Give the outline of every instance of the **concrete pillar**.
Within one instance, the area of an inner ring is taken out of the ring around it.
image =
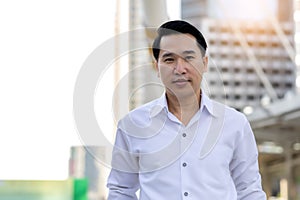
[[[293,166],[292,161],[292,155],[291,142],[286,142],[284,146],[285,165],[284,169],[285,173],[285,176],[287,180],[288,186],[288,200],[293,200],[292,194],[291,190],[292,191],[295,186],[294,180],[293,179],[292,170]]]

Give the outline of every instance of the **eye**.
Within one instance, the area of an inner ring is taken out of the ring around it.
[[[186,56],[185,59],[187,61],[193,60],[194,58],[194,56]]]
[[[164,62],[169,63],[170,63],[174,62],[174,58],[170,57],[167,58],[166,59],[165,57]]]

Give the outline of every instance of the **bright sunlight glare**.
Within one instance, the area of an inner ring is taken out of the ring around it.
[[[30,0],[26,1],[18,0],[0,2],[1,35],[0,40],[0,51],[1,55],[0,64],[0,89],[1,93],[0,116],[1,125],[0,130],[1,137],[0,144],[0,156],[1,160],[0,171],[0,179],[66,179],[68,175],[68,165],[70,146],[75,145],[82,145],[77,134],[73,118],[73,93],[76,77],[84,61],[93,50],[105,40],[113,36],[114,1],[105,2],[105,7],[102,1],[78,1],[64,0],[42,1]]]
[[[234,19],[255,20],[260,20],[264,18],[267,18],[276,13],[277,5],[274,0],[253,0],[249,1],[231,0],[210,0],[209,2],[208,0],[208,5],[210,14],[214,17],[223,18]]]

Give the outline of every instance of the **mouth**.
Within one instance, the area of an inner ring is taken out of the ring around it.
[[[186,79],[177,79],[172,82],[174,83],[183,83],[190,82],[190,80]]]
[[[177,79],[173,81],[173,85],[174,84],[178,87],[182,87],[186,86],[189,82],[192,82],[190,80],[186,79]]]

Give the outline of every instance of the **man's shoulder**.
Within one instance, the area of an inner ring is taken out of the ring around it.
[[[141,117],[142,114],[142,117],[149,117],[153,108],[160,105],[160,103],[159,103],[161,99],[159,98],[157,98],[153,100],[137,107],[131,110],[127,115],[133,116],[137,116]]]
[[[156,109],[162,109],[162,105],[159,104],[160,100],[161,99],[157,98],[136,108],[132,110],[122,118],[119,120],[118,124],[119,128],[126,127],[128,127],[131,123],[131,125],[134,124],[135,126],[144,127],[151,123],[151,116]]]
[[[241,122],[242,121],[247,121],[245,114],[231,106],[227,105],[226,103],[222,103],[214,100],[211,100],[212,104],[213,104],[213,108],[216,109],[216,112],[222,112],[226,119],[231,120],[237,120]]]

